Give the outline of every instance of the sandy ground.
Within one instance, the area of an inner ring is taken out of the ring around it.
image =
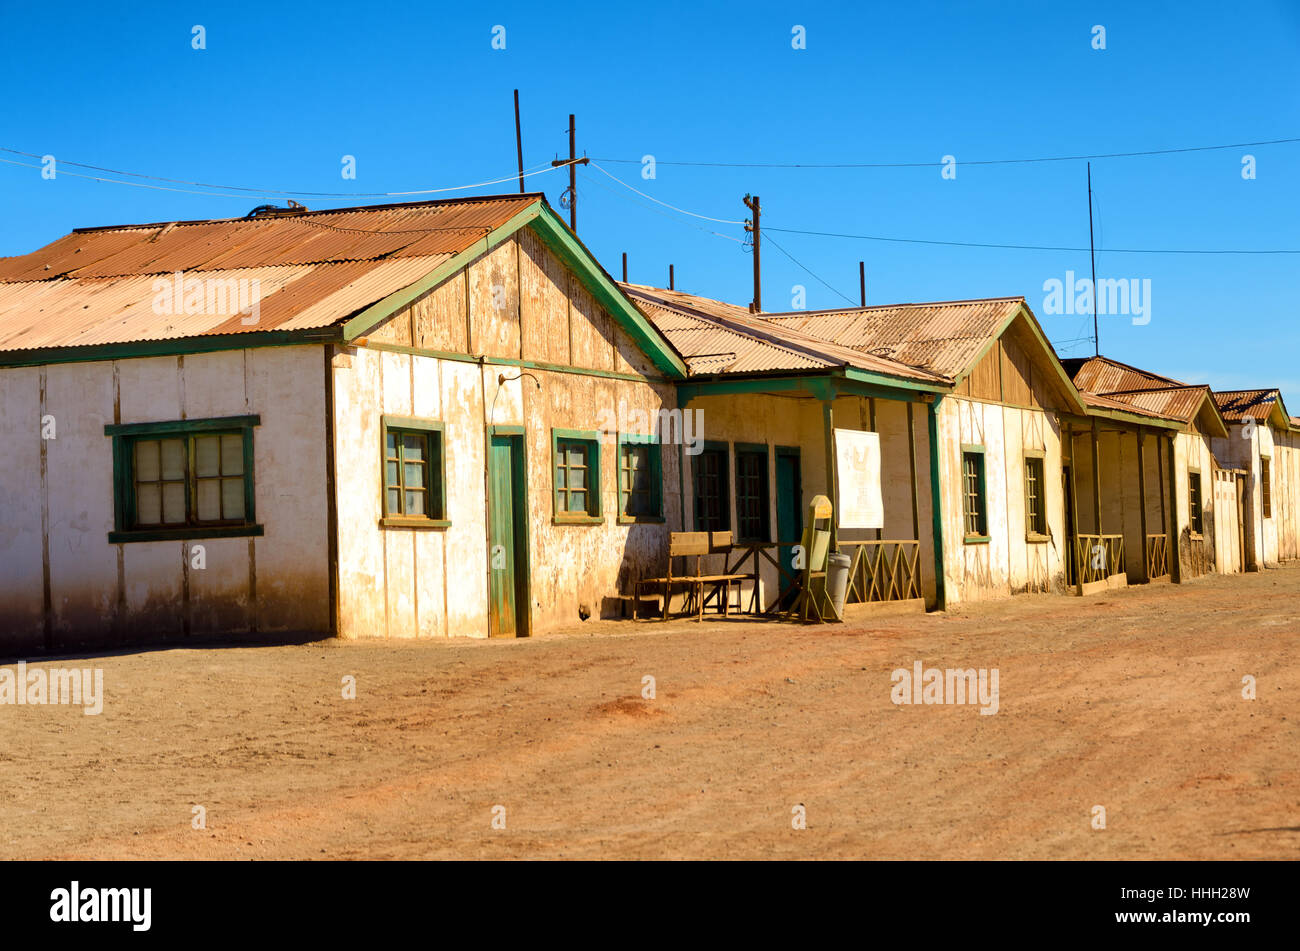
[[[748,622],[596,623],[529,641],[329,642],[289,647],[160,650],[63,662],[104,668],[106,701],[102,716],[84,716],[79,708],[0,706],[0,858],[860,857],[903,858],[1300,858],[1300,567],[1253,575],[1132,589],[1085,599],[1037,595],[926,616],[859,617],[846,625],[814,627]],[[980,716],[977,706],[894,705],[890,672],[920,660],[927,666],[999,669],[999,713]],[[1242,676],[1257,677],[1257,700],[1242,699]],[[342,699],[343,676],[356,677],[357,699]],[[194,805],[205,807],[207,829],[192,828]],[[644,676],[655,677],[656,699],[642,699]],[[1091,828],[1096,805],[1106,809],[1106,829]],[[805,809],[807,829],[791,828],[796,805]],[[505,829],[492,828],[494,806],[504,806]]]

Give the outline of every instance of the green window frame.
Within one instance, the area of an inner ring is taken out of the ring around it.
[[[985,453],[984,447],[979,445],[963,445],[961,449],[962,455],[962,487],[964,530],[964,542],[969,544],[989,542],[987,525],[987,495]]]
[[[696,531],[729,531],[731,526],[729,472],[729,448],[727,443],[705,441],[699,453],[695,455],[692,464],[694,483],[694,522]]]
[[[381,418],[381,526],[388,528],[444,528],[450,525],[446,505],[445,448],[445,428],[443,422],[420,418],[385,414]]]
[[[663,523],[661,444],[655,435],[620,433],[618,440],[619,523],[652,522]]]
[[[771,542],[770,531],[769,453],[767,444],[751,444],[737,443],[735,447],[736,491],[736,521],[738,542]]]
[[[1189,469],[1188,475],[1189,523],[1189,529],[1192,534],[1199,536],[1203,534],[1203,487],[1201,474],[1199,470]]]
[[[1024,456],[1025,519],[1026,531],[1026,541],[1031,542],[1046,542],[1049,538],[1047,525],[1046,504],[1045,455],[1042,451],[1027,451]]]
[[[1271,518],[1271,456],[1261,456],[1261,494],[1262,514],[1263,518]]]
[[[564,429],[552,429],[553,520],[557,524],[594,524],[602,522],[600,465],[601,461],[601,442],[598,432]]]
[[[103,432],[113,440],[114,489],[114,530],[108,533],[109,543],[263,535],[263,528],[255,519],[253,428],[261,424],[259,415],[246,416],[106,425]]]

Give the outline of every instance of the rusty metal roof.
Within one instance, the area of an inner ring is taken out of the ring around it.
[[[692,376],[828,369],[851,367],[884,375],[939,384],[947,382],[937,374],[893,360],[841,346],[725,302],[673,290],[623,283],[618,286],[639,306],[684,359]]]
[[[175,222],[79,229],[30,254],[0,259],[0,351],[168,339],[213,334],[326,327],[413,283],[541,198],[537,193],[279,214],[268,217]],[[155,306],[158,280],[173,280],[177,273],[206,282],[257,281],[260,314],[256,323],[246,324],[238,313],[183,313],[161,313]]]
[[[952,380],[968,368],[1014,314],[1025,305],[1023,296],[955,301],[900,304],[808,312],[765,313],[762,319],[775,325],[803,331],[858,351],[926,370]]]
[[[1166,418],[1188,423],[1197,415],[1205,399],[1211,395],[1207,385],[1186,386],[1151,388],[1107,392],[1101,395],[1108,399]]]
[[[1119,391],[1181,387],[1186,385],[1179,381],[1127,365],[1103,356],[1096,356],[1087,358],[1070,358],[1060,361],[1078,389],[1096,393],[1109,393]]]
[[[1225,419],[1236,422],[1251,418],[1261,421],[1267,420],[1272,412],[1280,395],[1277,389],[1263,389],[1259,390],[1219,391],[1214,393],[1215,402]]]

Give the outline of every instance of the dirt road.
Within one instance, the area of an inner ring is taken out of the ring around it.
[[[571,632],[520,642],[325,642],[303,646],[155,651],[39,664],[102,667],[106,701],[99,717],[68,706],[0,706],[0,858],[855,857],[908,858],[1300,858],[1300,567],[1251,575],[1133,589],[1086,599],[1036,595],[934,615],[863,618],[826,628],[750,622],[590,623]],[[971,705],[898,705],[891,701],[891,671],[924,667],[998,669],[999,711],[987,716]],[[1257,678],[1257,699],[1242,699],[1245,675]],[[356,677],[356,700],[342,698],[344,676]],[[644,677],[654,677],[655,699],[642,699]],[[1105,829],[1093,829],[1095,805],[1105,808]],[[195,829],[195,805],[205,809],[206,828]],[[799,805],[807,828],[791,827]]]

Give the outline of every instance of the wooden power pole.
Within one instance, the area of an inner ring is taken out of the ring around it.
[[[580,164],[585,165],[589,163],[589,159],[585,156],[579,160],[576,155],[575,115],[569,114],[569,158],[567,162],[560,160],[553,160],[552,167],[568,164],[569,168],[569,187],[567,191],[571,230],[576,234],[576,166]]]
[[[761,313],[761,242],[760,219],[761,213],[759,196],[746,194],[743,199],[744,203],[752,212],[752,219],[746,222],[745,230],[753,234],[753,269],[754,295],[751,307],[754,313]]]
[[[860,298],[862,307],[866,306],[865,264],[865,262],[860,261],[859,264],[860,288]]]

